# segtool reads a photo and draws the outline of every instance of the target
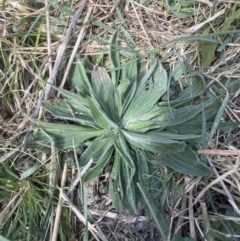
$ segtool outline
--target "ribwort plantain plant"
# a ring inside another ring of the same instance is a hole
[[[212,119],[217,112],[221,103],[215,98],[204,95],[206,90],[204,78],[199,75],[194,76],[190,85],[188,80],[180,85],[177,80],[172,79],[157,59],[150,60],[150,66],[144,74],[140,70],[137,56],[133,54],[128,62],[123,63],[117,49],[117,34],[115,33],[112,38],[109,56],[111,64],[110,75],[104,68],[97,66],[93,70],[90,81],[80,60],[74,64],[71,75],[71,80],[78,90],[78,94],[52,86],[66,98],[43,102],[44,109],[60,120],[64,120],[64,123],[50,123],[33,120],[38,130],[31,135],[28,142],[28,147],[47,151],[50,145],[46,132],[53,140],[56,148],[61,149],[71,148],[81,145],[86,147],[78,162],[79,166],[83,167],[93,157],[94,164],[84,177],[85,182],[97,177],[108,163],[112,162],[112,169],[109,187],[109,192],[113,203],[118,210],[124,209],[131,213],[136,213],[142,200],[142,196],[136,184],[138,183],[148,193],[151,184],[150,177],[152,173],[151,161],[156,156],[155,163],[160,162],[177,171],[188,175],[205,176],[211,174],[211,169],[199,160],[197,155],[193,152],[189,145],[201,144],[201,136],[203,113],[206,121],[206,128],[212,128]],[[174,100],[170,95],[170,89],[174,85]]]

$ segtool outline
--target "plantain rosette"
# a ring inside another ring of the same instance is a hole
[[[93,157],[94,164],[84,177],[85,182],[94,178],[100,174],[109,161],[113,162],[109,190],[112,202],[119,211],[124,207],[129,213],[136,213],[142,199],[136,184],[139,183],[147,193],[151,185],[150,178],[152,172],[150,162],[154,156],[158,156],[158,160],[174,170],[188,175],[201,176],[210,175],[211,169],[200,161],[198,157],[189,146],[194,144],[201,143],[202,117],[203,110],[206,121],[206,128],[211,128],[211,120],[218,111],[220,104],[215,98],[199,98],[206,90],[203,78],[196,77],[195,81],[181,89],[175,82],[177,92],[175,100],[170,100],[170,79],[160,62],[156,60],[151,61],[150,67],[145,73],[140,75],[137,58],[134,54],[126,64],[120,64],[120,56],[113,46],[118,46],[115,33],[111,42],[110,54],[111,66],[111,75],[102,67],[95,67],[90,80],[85,71],[83,64],[79,61],[74,64],[71,75],[71,81],[79,89],[79,94],[75,94],[69,91],[55,87],[65,98],[43,102],[44,109],[60,120],[64,120],[68,124],[54,123],[49,123],[33,120],[38,130],[31,135],[28,142],[28,147],[47,151],[50,145],[49,135],[53,141],[56,148],[61,149],[72,148],[80,145],[87,146],[79,160],[79,166],[83,167]]]

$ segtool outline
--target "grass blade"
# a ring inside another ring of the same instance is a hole
[[[226,92],[226,96],[222,103],[221,107],[220,107],[216,116],[210,132],[209,135],[207,143],[208,148],[209,147],[211,143],[213,137],[217,129],[220,122],[225,109],[228,103],[229,97],[228,91],[226,89],[222,84],[221,86]]]
[[[138,182],[137,185],[143,197],[145,202],[147,205],[152,218],[153,218],[155,224],[158,230],[161,234],[163,240],[166,241],[167,241],[167,237],[163,229],[162,230],[162,226],[160,222],[159,221],[159,217],[156,216],[156,212],[153,208],[151,204],[150,204],[148,199],[144,191]]]

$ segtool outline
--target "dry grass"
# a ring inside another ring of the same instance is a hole
[[[22,141],[30,129],[27,117],[33,116],[40,119],[44,116],[40,105],[43,91],[47,88],[46,81],[56,82],[57,86],[69,86],[64,76],[73,50],[93,62],[103,53],[107,51],[107,43],[116,28],[119,32],[119,42],[122,48],[129,48],[146,56],[153,51],[157,57],[162,58],[168,55],[164,63],[167,67],[170,63],[173,69],[181,58],[192,71],[199,71],[205,73],[210,93],[218,95],[235,81],[237,82],[228,91],[230,101],[224,112],[224,120],[240,123],[239,111],[240,105],[239,97],[240,87],[238,81],[240,74],[239,55],[240,49],[239,31],[232,32],[232,36],[220,34],[226,18],[230,18],[234,8],[239,9],[240,4],[234,1],[214,1],[214,6],[207,0],[198,0],[175,4],[175,9],[170,10],[164,1],[148,1],[148,5],[143,5],[143,1],[126,0],[113,2],[108,0],[89,1],[85,4],[77,0],[71,5],[66,1],[52,1],[48,7],[48,2],[26,2],[10,0],[0,2],[1,11],[0,16],[0,105],[1,109],[0,122],[0,164],[10,167],[17,176],[33,166],[29,164],[24,170],[18,171],[15,164],[20,160],[41,160],[38,169],[32,175],[42,179],[38,182],[47,186],[51,186],[51,176],[42,178],[52,172],[50,161],[56,158],[58,170],[55,185],[60,186],[62,169],[58,161],[59,156],[53,157],[44,155],[38,156],[32,151],[22,149]],[[206,179],[200,177],[196,178],[179,175],[172,177],[175,187],[167,195],[166,209],[172,219],[168,237],[169,241],[175,235],[189,236],[198,241],[203,233],[207,233],[206,240],[218,240],[206,232],[219,221],[228,220],[240,224],[240,195],[239,171],[240,155],[239,128],[226,133],[217,131],[206,151],[198,151],[206,154],[203,158],[213,167],[214,173]],[[92,235],[92,240],[144,240],[161,240],[157,231],[151,223],[147,214],[143,214],[138,218],[115,212],[107,195],[104,195],[94,207],[88,210],[95,219],[88,220],[88,228]],[[77,193],[71,196],[72,200],[66,198],[64,186],[59,197],[66,202],[59,201],[59,213],[68,224],[61,222],[61,234],[56,238],[54,226],[57,201],[52,198],[52,208],[46,233],[50,233],[51,240],[60,240],[65,235],[71,240],[80,240],[86,225],[86,210],[79,205]],[[10,219],[8,214],[13,206],[17,208],[24,199],[30,189],[27,183],[37,181],[30,176],[24,180],[14,181],[6,196],[0,196],[1,205],[0,225],[4,224],[4,219]],[[207,69],[202,64],[202,59],[207,57],[200,54],[198,41],[193,41],[195,36],[200,36],[208,26],[210,33],[216,33],[215,38],[222,43],[229,37],[222,52],[217,52]],[[82,3],[83,10],[73,29],[73,33],[66,37],[69,31],[70,21]],[[239,26],[239,16],[237,16],[226,30],[237,30]],[[69,188],[73,176],[71,168],[67,174],[65,188]],[[164,168],[158,171],[162,175],[168,175],[168,170]],[[232,216],[225,212],[232,209],[239,215]],[[91,13],[84,26],[83,22],[87,12]],[[56,93],[51,91],[50,98],[56,98]],[[106,238],[97,229],[99,224]],[[200,29],[197,24],[207,21]],[[6,189],[1,182],[1,190]],[[183,187],[183,193],[177,191]],[[234,240],[240,240],[238,235]],[[189,16],[182,16],[189,12]],[[66,49],[62,49],[65,42]],[[21,240],[19,235],[16,240]],[[81,30],[81,34],[77,42],[78,37]],[[228,78],[232,78],[228,84]],[[61,213],[60,205],[63,209]],[[49,98],[46,94],[45,99]]]

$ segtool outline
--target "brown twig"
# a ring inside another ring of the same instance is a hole
[[[51,89],[51,84],[53,84],[55,80],[60,67],[63,56],[66,50],[67,46],[69,42],[72,37],[72,33],[76,26],[77,22],[84,7],[87,1],[88,0],[82,0],[75,14],[72,19],[72,20],[66,33],[66,35],[62,43],[59,47],[56,59],[51,75],[48,80],[47,83],[47,87],[46,85],[44,100],[47,100],[49,97]]]
[[[69,189],[67,193],[68,196],[70,196],[70,195],[80,181],[80,180],[84,175],[86,172],[90,167],[93,162],[93,159],[90,159],[88,162],[83,168],[80,174],[74,181]]]
[[[95,240],[100,241],[99,238],[102,240],[105,240],[104,237],[102,237],[101,233],[95,228],[93,224],[86,220],[84,216],[79,210],[71,201],[65,193],[61,193],[62,200],[64,200],[69,206],[69,207],[79,220],[85,225],[87,224],[88,228],[88,229],[92,234],[94,236]]]
[[[80,32],[77,40],[71,55],[66,69],[61,83],[59,87],[62,89],[65,83],[71,67],[75,56],[77,52],[79,46],[84,37],[86,29],[86,26],[84,26],[81,30]],[[93,8],[91,6],[88,10],[88,11],[84,20],[84,25],[89,19]],[[60,91],[57,96],[59,97],[60,95]]]

